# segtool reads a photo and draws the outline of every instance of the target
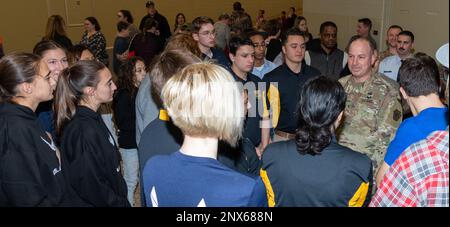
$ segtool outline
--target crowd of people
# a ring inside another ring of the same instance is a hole
[[[128,207],[137,205],[154,207],[275,207],[449,206],[448,42],[436,52],[437,63],[430,55],[414,50],[414,33],[392,24],[387,31],[387,50],[381,51],[370,34],[372,23],[368,18],[358,19],[356,33],[343,51],[337,48],[338,27],[332,20],[321,23],[319,37],[315,39],[308,29],[306,18],[297,14],[293,6],[279,18],[265,19],[265,10],[260,10],[254,21],[238,1],[234,3],[232,13],[220,14],[217,21],[205,16],[198,16],[189,23],[184,13],[177,13],[172,30],[152,0],[145,4],[148,12],[136,27],[130,10],[119,10],[111,68],[106,50],[106,40],[96,17],[86,17],[81,41],[74,45],[65,32],[64,19],[58,15],[49,16],[44,39],[35,45],[32,53],[10,53],[0,57],[0,206],[25,206]]]

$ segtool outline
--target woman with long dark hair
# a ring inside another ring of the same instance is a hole
[[[121,66],[120,75],[118,81],[118,90],[114,98],[113,103],[114,116],[117,129],[118,129],[118,140],[121,156],[123,161],[124,177],[128,190],[128,200],[133,207],[134,201],[134,192],[137,185],[139,164],[136,140],[136,122],[135,101],[139,86],[147,72],[145,64],[143,59],[138,57],[133,57]]]
[[[67,50],[69,48],[72,46],[72,42],[67,36],[67,34],[65,30],[65,23],[63,19],[60,15],[53,15],[48,18],[48,19],[46,27],[45,35],[42,40],[46,41],[50,41],[51,40],[57,43]]]
[[[174,34],[176,34],[182,31],[182,28],[185,24],[186,26],[186,18],[184,14],[182,13],[178,13],[175,18],[174,30]]]
[[[70,206],[75,204],[70,203],[67,181],[63,174],[65,170],[61,168],[61,164],[59,152],[53,141],[42,128],[38,122],[34,112],[39,104],[52,99],[55,82],[46,63],[42,62],[39,56],[26,53],[16,53],[4,57],[0,62],[0,186],[0,207],[5,206]]]
[[[308,42],[313,40],[313,37],[311,33],[309,32],[307,24],[307,20],[306,18],[302,16],[298,16],[295,20],[294,23],[293,28],[296,28],[305,33],[305,39],[308,39],[304,41],[306,42],[304,43],[308,43]]]
[[[365,155],[338,144],[334,135],[343,115],[346,99],[346,93],[340,83],[321,76],[307,82],[302,89],[298,106],[298,127],[295,140],[279,142],[268,145],[263,155],[261,175],[268,190],[269,206],[317,206],[324,207],[329,206],[333,207],[340,206],[367,206],[370,201],[373,180],[371,160]]]
[[[112,80],[112,75],[105,65],[97,61],[80,61],[63,72],[57,86],[55,102],[56,118],[56,131],[61,139],[62,165],[70,174],[70,185],[81,199],[89,206],[128,206],[126,185],[120,171],[120,155],[116,144],[111,133],[103,121],[101,116],[97,111],[102,103],[111,102],[116,87]]]

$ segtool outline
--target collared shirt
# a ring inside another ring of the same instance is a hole
[[[276,68],[277,67],[273,62],[269,61],[266,59],[264,59],[264,64],[262,66],[258,67],[255,66],[253,69],[252,74],[255,75],[261,79],[263,79],[264,75],[270,72]]]
[[[386,58],[395,55],[393,54],[388,50],[390,49],[386,49],[386,50],[380,53],[379,52],[378,58],[380,62],[384,60]]]
[[[214,63],[223,67],[226,69],[230,69],[231,67],[230,61],[229,60],[225,55],[223,51],[217,48],[210,48],[210,52],[206,54],[204,53],[202,53],[202,59],[206,61],[210,60],[212,59]]]
[[[428,138],[410,146],[389,169],[382,182],[370,205],[375,207],[384,206],[438,207],[449,207],[449,133],[448,128],[444,131],[437,131],[429,135]]]
[[[266,110],[271,109],[272,115],[272,126],[278,130],[288,133],[295,133],[297,126],[296,114],[298,101],[299,101],[299,92],[308,80],[320,75],[318,70],[303,63],[300,72],[298,73],[293,72],[285,63],[264,76],[264,81],[266,84],[267,96],[266,106],[267,104]],[[269,117],[269,112],[265,111],[264,116]]]
[[[402,63],[402,59],[397,55],[393,55],[384,59],[380,64],[379,69],[379,73],[383,74],[391,79],[395,81],[397,81],[398,72],[400,67]]]
[[[416,142],[424,139],[432,132],[439,130],[444,130],[449,124],[448,109],[447,107],[437,108],[433,107],[422,110],[417,116],[411,117],[403,121],[399,127],[394,139],[392,140],[387,149],[386,154],[384,160],[388,165],[392,165],[395,161],[407,147]]]

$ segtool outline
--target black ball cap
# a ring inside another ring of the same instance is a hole
[[[146,6],[147,8],[152,7],[156,6],[155,5],[153,1],[147,1]]]

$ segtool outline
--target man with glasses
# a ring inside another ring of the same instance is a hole
[[[216,63],[228,69],[231,67],[230,63],[224,53],[219,49],[215,48],[216,42],[215,40],[216,36],[216,32],[214,28],[214,23],[212,19],[208,17],[202,16],[194,19],[192,23],[192,36],[195,41],[197,41],[199,48],[202,53],[203,60],[208,60],[212,59],[216,61]]]
[[[272,62],[265,59],[265,55],[267,47],[265,41],[265,39],[262,33],[257,31],[253,31],[248,34],[248,36],[251,40],[255,48],[254,65],[252,72],[253,75],[255,75],[261,79],[263,79],[264,75],[270,72],[277,67],[276,66],[273,62]]]
[[[295,116],[296,108],[299,97],[299,93],[306,81],[320,75],[320,72],[316,69],[303,63],[306,48],[305,39],[305,34],[296,28],[287,31],[285,36],[282,39],[282,50],[285,57],[285,63],[264,76],[263,80],[266,84],[267,88],[267,108],[264,114],[265,118],[269,116],[267,109],[271,111],[272,125],[275,129],[274,142],[295,139],[295,133],[298,127],[298,123]]]
[[[321,74],[330,78],[334,80],[338,80],[341,72],[347,63],[348,55],[341,50],[337,48],[337,27],[335,23],[331,21],[327,21],[322,23],[320,27],[320,48],[316,51],[308,51],[305,56],[306,63],[319,70]]]

